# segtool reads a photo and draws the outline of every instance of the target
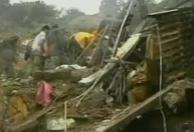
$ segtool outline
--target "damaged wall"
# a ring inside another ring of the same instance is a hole
[[[155,32],[152,33],[152,38],[155,39],[155,43],[149,42],[148,45],[152,47],[155,45],[160,46],[161,44],[162,53],[158,53],[159,51],[159,47],[153,48],[152,51],[155,51],[154,58],[150,58],[153,60],[158,60],[157,64],[159,67],[159,62],[160,54],[162,57],[162,62],[164,83],[167,84],[171,83],[179,78],[180,78],[184,77],[186,73],[185,70],[188,66],[192,64],[193,60],[193,52],[194,48],[193,41],[194,40],[193,36],[194,28],[193,24],[194,20],[194,11],[190,8],[187,8],[183,9],[174,10],[167,12],[162,12],[149,15],[157,20],[157,25],[159,25],[155,27]],[[146,52],[152,56],[151,54],[154,53],[149,50]],[[149,67],[148,69],[152,70],[153,70],[153,67]],[[151,73],[153,77],[155,73]]]

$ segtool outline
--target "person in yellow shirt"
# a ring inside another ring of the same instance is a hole
[[[76,33],[74,37],[75,37],[75,39],[82,49],[84,49],[88,47],[88,45],[93,44],[93,43],[95,40],[96,36],[94,34],[85,32],[79,32],[77,33]]]
[[[87,49],[87,51],[85,55],[83,55],[83,56],[78,63],[80,64],[81,63],[82,65],[86,58],[86,55],[90,54],[92,48],[93,49],[95,47],[95,43],[98,37],[98,33],[96,32],[91,33],[85,32],[78,32],[74,34],[73,34],[70,39],[69,44],[69,55],[71,59],[71,61],[72,63],[76,61],[77,58],[81,55],[83,51]]]

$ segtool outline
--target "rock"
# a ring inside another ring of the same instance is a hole
[[[20,79],[20,83],[23,84],[31,84],[33,82],[33,78],[31,77],[26,78],[28,79]]]
[[[65,120],[64,118],[50,118],[52,119],[47,119],[47,130],[56,130],[54,131],[59,130],[64,130],[65,129],[65,125],[66,123],[67,129],[69,129],[74,128],[76,124],[75,120],[73,119],[69,119]]]
[[[105,131],[107,127],[105,126],[103,126],[98,128],[97,127],[96,132],[104,132],[104,129]]]
[[[55,68],[58,69],[69,69],[82,70],[88,68],[84,66],[85,67],[81,66],[80,66],[76,64],[72,65],[62,65]]]
[[[163,98],[164,103],[168,106],[168,108],[174,112],[175,113],[179,113],[184,111],[187,110],[188,104],[189,106],[186,95],[186,90],[191,89],[192,91],[194,87],[194,83],[193,80],[183,79],[185,80],[180,80],[176,81],[173,83],[167,86],[168,87],[173,87],[172,91],[166,94]]]
[[[106,104],[109,106],[113,106],[114,98],[112,97],[107,97],[106,100]]]
[[[73,81],[78,81],[82,78],[84,78],[90,75],[91,73],[92,75],[92,70],[90,69],[81,69],[77,70],[72,70],[71,75],[71,79],[72,77]]]
[[[21,79],[20,78],[16,78],[16,79],[13,80],[15,81],[20,81]]]

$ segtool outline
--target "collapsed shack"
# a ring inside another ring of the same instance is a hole
[[[31,89],[37,85],[29,86],[26,82],[25,90],[12,92],[13,102],[17,100],[17,106],[11,106],[11,113],[8,118],[1,114],[0,119],[1,119],[0,126],[4,124],[5,131],[22,131],[34,129],[42,131],[46,130],[45,125],[48,120],[55,118],[72,119],[76,122],[68,131],[77,132],[83,131],[86,132],[96,132],[141,131],[155,131],[159,132],[167,128],[168,130],[173,131],[181,130],[187,122],[193,120],[186,117],[193,114],[187,110],[191,110],[194,103],[192,100],[193,96],[194,81],[192,80],[193,74],[192,68],[194,63],[192,51],[194,47],[192,44],[194,27],[193,25],[194,19],[194,11],[190,8],[183,8],[150,14],[147,19],[152,19],[152,22],[142,28],[140,33],[131,35],[129,39],[116,51],[116,56],[112,59],[101,69],[88,77],[83,78],[77,83],[80,78],[76,79],[72,83],[70,78],[73,77],[72,69],[64,71],[68,76],[63,75],[58,77],[64,81],[56,86],[60,89],[59,94],[55,100],[54,104],[48,108],[32,110],[32,106],[25,103],[30,98],[35,95],[35,91]],[[149,119],[141,121],[147,117],[143,114],[155,110],[164,113],[162,118],[155,127],[149,124],[155,122]],[[0,100],[1,106],[7,106],[0,108],[0,113],[4,113],[8,104],[4,100]],[[179,112],[189,113],[185,118],[182,114],[182,119],[174,121],[173,117],[179,118]],[[15,80],[16,84],[10,84],[21,88],[22,85]],[[28,97],[22,98],[18,95],[25,95],[29,89]],[[141,129],[138,129],[139,122],[146,126]],[[5,93],[0,90],[1,97],[5,97]],[[2,89],[8,85],[1,83]],[[158,124],[167,124],[166,128]],[[192,127],[193,124],[189,122],[189,127]],[[43,77],[37,74],[38,78],[43,78]],[[177,121],[180,125],[176,127]],[[170,122],[167,117],[171,118]],[[6,121],[1,121],[6,118]],[[144,123],[147,121],[146,125]]]
[[[183,9],[178,9],[165,11],[148,15],[156,20],[146,33],[148,35],[147,39],[146,48],[146,56],[145,61],[146,65],[144,73],[148,82],[144,87],[149,87],[149,91],[151,88],[151,93],[157,93],[153,96],[152,96],[142,103],[133,107],[130,106],[125,112],[121,113],[118,117],[111,121],[109,125],[107,125],[105,131],[120,131],[114,129],[118,128],[122,130],[122,126],[127,124],[126,122],[130,123],[137,116],[142,114],[148,110],[150,111],[154,108],[153,102],[159,99],[160,105],[164,103],[161,108],[161,113],[165,112],[170,117],[169,121],[165,119],[169,117],[162,117],[164,121],[157,122],[158,124],[153,122],[159,118],[147,118],[147,122],[150,122],[150,124],[140,119],[136,122],[140,125],[132,123],[125,131],[134,131],[132,132],[141,131],[163,131],[167,129],[171,131],[182,131],[186,130],[193,131],[193,120],[187,117],[194,115],[187,111],[193,109],[192,106],[193,85],[193,81],[192,79],[193,75],[192,71],[193,63],[193,57],[192,53],[193,45],[192,46],[193,38],[193,34],[194,28],[192,23],[194,22],[193,9],[191,8],[185,8]],[[184,115],[180,115],[179,116],[180,112],[187,113]],[[141,128],[138,128],[139,125],[145,126]],[[172,113],[169,115],[169,108]],[[152,112],[148,115],[152,117]],[[158,123],[164,123],[164,126]],[[181,124],[176,127],[175,124]],[[139,81],[142,77],[140,75]],[[190,94],[188,96],[188,90]],[[162,97],[165,99],[162,101]],[[154,114],[153,112],[153,116],[157,116]],[[158,126],[152,125],[152,123]],[[149,125],[149,126],[144,125],[146,124]]]

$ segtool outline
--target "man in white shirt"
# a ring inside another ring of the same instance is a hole
[[[47,48],[46,37],[48,30],[49,32],[50,27],[47,25],[46,25],[42,27],[41,31],[35,38],[32,43],[31,52],[32,61],[33,65],[33,70],[43,70],[44,68],[45,61],[47,54]]]

